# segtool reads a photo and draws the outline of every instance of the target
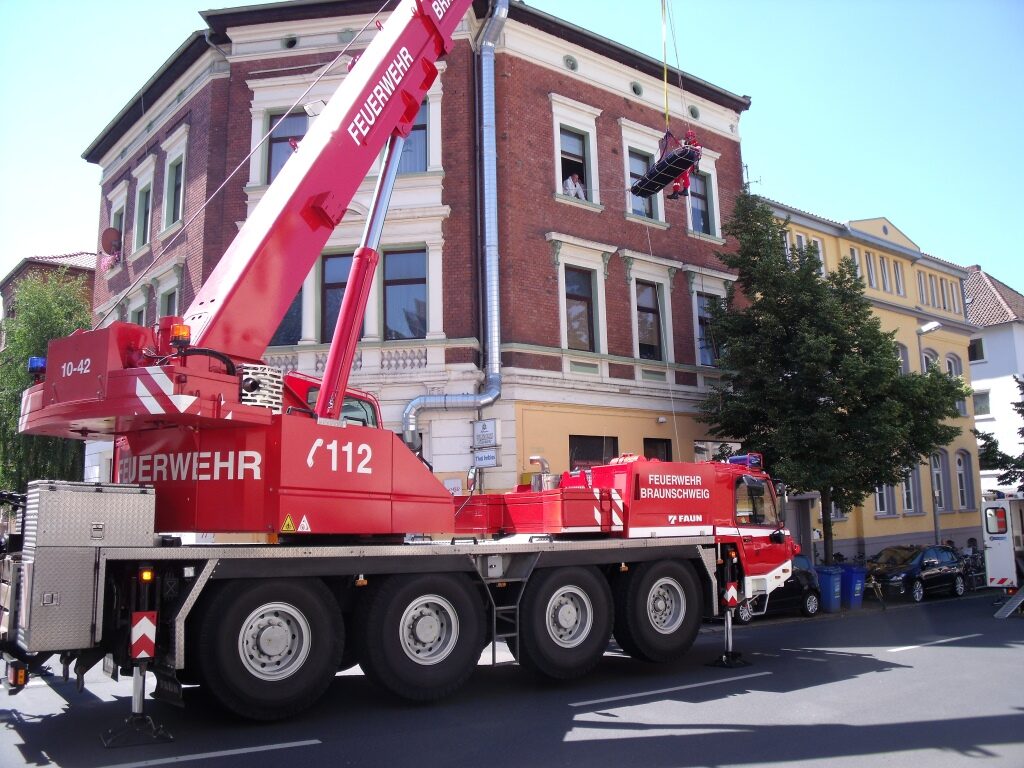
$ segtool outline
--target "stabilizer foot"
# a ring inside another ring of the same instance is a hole
[[[108,730],[100,737],[103,744],[106,748],[129,746],[136,746],[159,742],[172,742],[175,738],[161,726],[157,725],[149,715],[132,714],[125,721],[123,725]]]

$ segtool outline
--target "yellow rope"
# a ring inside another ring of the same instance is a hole
[[[662,17],[663,57],[663,80],[664,102],[664,109],[666,132],[670,131],[669,94],[668,65],[667,58],[667,0],[662,0],[661,5]]]

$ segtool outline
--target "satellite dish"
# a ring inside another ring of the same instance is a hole
[[[119,256],[121,252],[121,242],[122,236],[120,231],[116,228],[110,227],[102,232],[100,242],[102,251],[107,254],[113,256]]]

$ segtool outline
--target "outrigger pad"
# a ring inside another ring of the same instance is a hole
[[[663,189],[681,174],[693,166],[700,158],[700,151],[698,147],[682,145],[671,151],[653,165],[631,188],[631,193],[639,197],[648,198]]]

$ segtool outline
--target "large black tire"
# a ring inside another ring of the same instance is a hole
[[[451,694],[467,681],[476,667],[485,634],[485,613],[483,601],[466,578],[462,574],[395,575],[380,582],[360,602],[356,617],[356,625],[359,636],[358,659],[367,677],[398,696],[412,701],[430,701]]]
[[[613,603],[610,587],[599,571],[591,567],[564,567],[537,571],[528,584],[521,603],[518,662],[525,668],[541,676],[556,679],[572,679],[584,675],[596,666],[607,648],[613,621]]]
[[[205,690],[226,709],[248,719],[274,720],[294,715],[316,702],[329,686],[340,661],[344,638],[344,629],[339,608],[331,592],[319,579],[231,581],[219,586],[200,607],[195,653]]]
[[[637,565],[616,580],[615,601],[615,637],[621,648],[631,657],[650,662],[663,663],[679,658],[689,650],[697,635],[703,616],[703,597],[697,578],[689,563],[672,560],[662,560]],[[752,616],[743,621],[738,610],[733,616],[745,624]]]

